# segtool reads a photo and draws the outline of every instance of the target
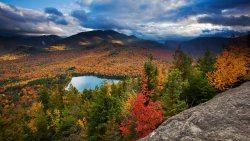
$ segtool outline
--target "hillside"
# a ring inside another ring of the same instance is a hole
[[[147,40],[140,39],[134,36],[130,36],[111,30],[93,30],[95,31],[82,32],[60,40],[53,44],[53,46],[63,46],[68,49],[87,49],[95,47],[99,47],[103,45],[102,44],[116,45],[124,46],[129,47],[150,48],[152,48],[156,49],[164,47],[160,44],[156,42]]]
[[[5,43],[11,45],[7,52],[1,52],[0,57],[0,65],[4,67],[0,67],[0,80],[5,80],[14,77],[18,79],[30,79],[50,76],[54,76],[58,74],[67,73],[68,68],[75,67],[74,73],[87,73],[103,75],[125,76],[132,75],[134,76],[140,74],[140,70],[146,60],[149,53],[153,55],[157,63],[166,62],[171,57],[171,53],[167,50],[163,51],[159,48],[163,47],[156,42],[139,39],[134,36],[130,36],[109,30],[105,31],[97,30],[96,31],[84,32],[63,39],[53,40],[48,46],[40,44],[43,40],[51,41],[49,37],[45,36],[40,38],[36,37],[24,38],[28,41],[23,42],[20,38],[16,38],[5,40]],[[3,44],[5,48],[9,47]],[[33,44],[34,42],[38,44]],[[32,69],[32,71],[28,70]],[[45,70],[47,71],[40,71]]]
[[[250,121],[250,110],[249,112],[250,107],[249,103],[250,99],[250,82],[247,82],[236,88],[231,89],[219,94],[211,100],[207,102],[187,110],[167,120],[159,126],[156,130],[146,137],[140,140],[143,141],[160,141],[164,140],[169,141],[180,141],[214,140],[232,140],[249,141],[250,135],[250,127],[249,129]]]
[[[116,45],[112,45],[103,43],[102,45],[96,48],[85,49],[77,50],[60,50],[43,52],[37,53],[37,50],[27,47],[20,48],[15,52],[19,53],[11,53],[1,56],[0,57],[0,65],[2,66],[0,69],[0,80],[5,80],[13,78],[18,79],[31,79],[43,77],[54,76],[60,74],[67,73],[69,68],[75,67],[74,73],[86,74],[87,73],[102,75],[115,76],[126,76],[130,75],[135,76],[140,74],[141,69],[149,54],[153,54],[156,63],[160,63],[167,62],[171,55],[168,51],[163,52],[148,50],[140,48],[129,48],[125,46]]]

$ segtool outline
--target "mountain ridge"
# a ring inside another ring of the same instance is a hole
[[[146,40],[138,38],[135,36],[129,36],[125,34],[120,33],[112,30],[93,30],[95,31],[82,32],[63,39],[56,42],[54,45],[64,45],[68,47],[75,48],[82,48],[92,46],[96,46],[102,43],[108,43],[112,44],[125,46],[130,47],[134,46],[135,47],[139,46],[140,47],[150,48],[157,47],[155,48],[162,47],[162,45],[157,42],[149,40]]]
[[[114,47],[114,46],[118,47],[120,46],[134,48],[155,50],[158,51],[163,51],[174,52],[179,46],[184,52],[189,54],[193,56],[201,56],[207,49],[215,55],[221,52],[223,48],[228,46],[230,44],[236,39],[245,44],[249,38],[248,36],[233,38],[228,38],[216,36],[202,37],[198,37],[190,40],[184,41],[180,41],[170,40],[165,42],[165,44],[161,44],[155,41],[151,40],[145,40],[132,35],[131,36],[111,30],[92,30],[94,31],[81,32],[68,37],[62,38],[56,35],[36,36],[20,36],[8,37],[0,36],[0,49],[2,52],[7,51],[14,51],[21,47],[26,46],[37,48],[40,50],[49,51],[56,51],[78,49],[91,49],[96,47],[107,46]]]

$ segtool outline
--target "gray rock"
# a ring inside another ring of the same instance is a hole
[[[219,94],[211,100],[205,103],[201,104],[197,106],[184,111],[177,115],[170,118],[161,124],[156,130],[146,137],[140,140],[143,141],[250,141],[250,82],[247,82],[236,88],[231,89]]]

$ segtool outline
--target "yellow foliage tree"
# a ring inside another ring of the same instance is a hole
[[[249,76],[249,66],[250,62],[249,57],[250,49],[248,48],[231,47],[230,49],[226,50],[223,51],[216,59],[216,61],[214,65],[215,70],[214,71],[207,74],[208,78],[209,81],[211,85],[220,90],[225,90],[229,88],[234,84],[239,81],[242,77]]]
[[[49,109],[47,112],[48,117],[51,119],[51,123],[48,127],[48,129],[53,128],[54,128],[57,134],[60,129],[60,124],[61,114],[59,110],[58,109],[54,109],[52,113]]]
[[[43,110],[43,106],[41,102],[37,103],[39,102],[34,102],[31,107],[27,112],[27,113],[31,118],[28,124],[28,126],[31,130],[33,134],[34,133],[38,132],[38,128],[42,128],[41,127],[42,124],[46,124],[45,112],[44,114]]]
[[[163,69],[163,65],[161,65],[163,64],[159,65],[158,69],[158,73],[156,78],[157,80],[157,90],[160,91],[164,88],[163,83],[164,85],[164,80]]]
[[[127,100],[123,102],[122,106],[123,108],[122,107],[121,115],[125,116],[129,114],[132,109],[132,105],[133,107],[132,103],[133,104],[136,97],[136,94],[134,94],[130,93],[129,95],[128,93],[128,97]]]

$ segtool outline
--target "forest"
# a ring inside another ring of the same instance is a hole
[[[149,141],[154,140],[179,141],[201,141],[205,140],[226,141],[249,141],[250,137],[250,18],[250,0],[0,0],[0,141]]]
[[[250,73],[249,69],[250,63],[250,49],[246,47],[231,46],[223,51],[215,57],[207,50],[199,59],[195,59],[184,53],[181,49],[177,49],[169,61],[161,61],[152,55],[148,55],[141,56],[145,59],[131,59],[136,60],[140,60],[140,63],[134,65],[130,72],[124,73],[125,79],[117,84],[105,82],[103,85],[93,90],[85,90],[81,92],[72,87],[67,91],[65,87],[74,73],[65,72],[60,74],[56,73],[50,76],[39,75],[20,85],[13,85],[16,80],[2,80],[0,85],[5,86],[0,92],[0,132],[0,140],[13,140],[17,141],[28,140],[61,140],[66,141],[70,140],[107,141],[113,140],[117,141],[122,140],[126,141],[137,140],[146,136],[159,126],[162,122],[187,109],[208,101],[218,93],[239,85],[244,82],[250,80]],[[130,68],[125,62],[123,66],[119,66],[121,73],[126,71],[121,69]],[[106,76],[106,72],[114,72],[112,71],[100,70],[98,71]],[[19,72],[26,72],[21,67]],[[34,71],[39,72],[39,70],[34,68]],[[40,73],[45,73],[41,69]],[[9,68],[14,67],[10,64]],[[119,75],[119,71],[118,73],[112,75]],[[103,61],[100,65],[104,65]],[[99,69],[98,65],[95,69]],[[32,73],[26,73],[27,75]]]

